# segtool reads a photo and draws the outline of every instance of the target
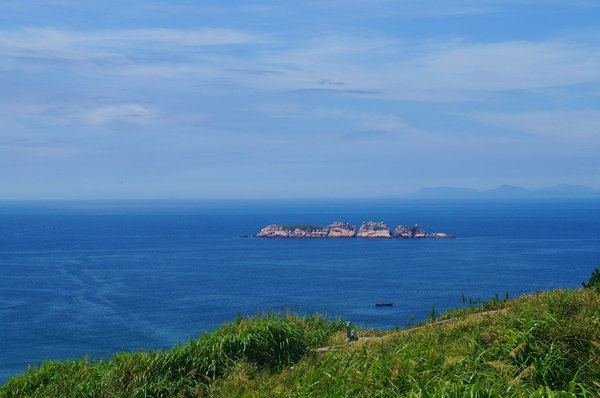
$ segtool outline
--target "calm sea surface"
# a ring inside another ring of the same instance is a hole
[[[589,277],[594,267],[600,267],[600,200],[492,201],[409,201],[405,200],[323,201],[295,201],[62,202],[0,202],[0,383],[41,360],[75,358],[88,354],[95,358],[108,357],[116,351],[169,347],[233,319],[238,314],[283,309],[339,315],[370,328],[406,327],[410,315],[423,320],[433,304],[438,311],[461,305],[461,293],[473,298],[490,299],[494,293],[516,295],[533,292],[537,289],[574,288]],[[396,240],[277,240],[237,237],[242,234],[252,235],[268,223],[299,223],[328,224],[334,221],[348,221],[357,224],[367,220],[384,221],[391,225],[420,223],[427,231],[453,233],[458,239]],[[395,302],[394,307],[373,307],[376,301]]]

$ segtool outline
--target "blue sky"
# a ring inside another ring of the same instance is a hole
[[[0,2],[0,199],[22,199],[366,197],[399,194],[430,186],[465,186],[484,189],[507,183],[534,188],[562,183],[600,185],[600,2],[569,0],[473,0],[203,1],[123,1],[23,0]]]

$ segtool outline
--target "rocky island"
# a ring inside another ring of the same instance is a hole
[[[263,228],[259,233],[254,236],[258,237],[279,238],[351,238],[355,236],[356,232],[356,227],[348,223],[340,222],[335,222],[327,226],[320,226],[308,224],[284,225],[274,224]]]
[[[455,238],[455,236],[442,233],[428,233],[418,225],[408,226],[398,225],[392,234],[390,227],[385,222],[379,222],[369,221],[363,223],[358,232],[356,226],[345,222],[335,222],[327,226],[323,226],[308,224],[297,224],[293,225],[281,224],[275,224],[269,225],[262,229],[255,237],[274,238],[364,238],[370,239],[381,238],[418,239],[419,238]]]

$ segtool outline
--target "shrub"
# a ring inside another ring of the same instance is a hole
[[[600,291],[600,270],[597,268],[595,268],[588,282],[582,282],[582,286],[585,288],[595,288],[599,293]]]

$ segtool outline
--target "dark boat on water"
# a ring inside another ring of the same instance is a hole
[[[377,302],[375,305],[375,306],[380,307],[389,306],[393,306],[394,303],[389,303]]]

